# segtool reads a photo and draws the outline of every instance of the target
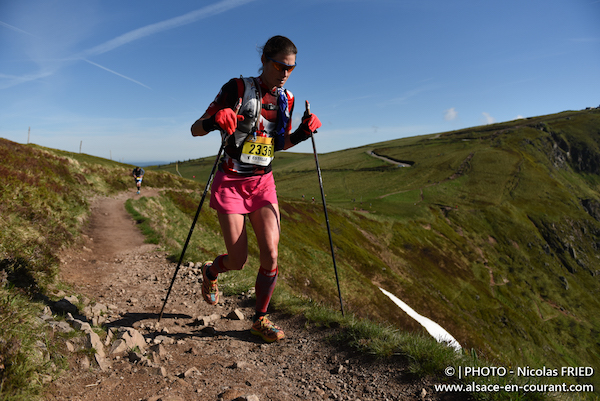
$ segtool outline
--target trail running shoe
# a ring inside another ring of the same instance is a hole
[[[217,280],[210,280],[207,275],[207,271],[210,266],[212,266],[212,262],[207,260],[201,267],[203,280],[202,283],[202,289],[201,287],[203,297],[206,302],[211,305],[216,305],[219,300],[219,293]]]
[[[253,324],[251,328],[251,334],[258,335],[265,341],[269,343],[281,340],[285,338],[285,335],[282,329],[275,325],[265,316],[260,316]]]

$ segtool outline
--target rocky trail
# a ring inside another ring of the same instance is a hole
[[[61,280],[71,285],[74,293],[58,292],[63,299],[46,310],[42,319],[56,331],[81,330],[85,335],[67,337],[60,349],[68,356],[69,370],[48,384],[44,398],[49,401],[134,400],[158,401],[219,400],[227,401],[308,400],[448,400],[467,399],[456,394],[435,394],[431,380],[412,379],[403,370],[403,362],[381,362],[364,355],[358,355],[329,339],[336,329],[313,328],[301,317],[272,312],[270,317],[286,332],[286,339],[278,343],[266,344],[249,332],[254,300],[250,294],[222,298],[218,305],[211,306],[202,301],[200,263],[183,266],[180,270],[161,321],[156,321],[176,266],[154,245],[146,244],[135,223],[125,210],[124,203],[129,197],[157,195],[158,191],[146,188],[140,196],[131,191],[114,197],[94,199],[91,218],[84,235],[85,245],[65,252],[61,257]],[[104,326],[108,335],[89,329],[95,326]],[[69,313],[66,321],[56,318],[56,313]]]

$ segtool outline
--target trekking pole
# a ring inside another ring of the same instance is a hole
[[[158,321],[159,323],[163,315],[163,312],[175,281],[177,274],[182,262],[194,229],[196,223],[203,205],[205,198],[213,178],[218,163],[224,148],[226,144],[227,136],[223,140],[211,171],[198,207],[186,240],[176,268],[169,287],[162,307],[159,316]]]
[[[201,210],[207,193],[215,173],[216,168],[229,136],[223,133],[223,137],[222,142],[204,190],[199,206],[197,210],[188,235],[180,256],[179,261],[172,279],[169,288],[159,315],[158,322],[161,320],[166,304],[182,262],[188,245]],[[236,106],[235,113],[237,114],[241,106],[241,100],[240,98]]]
[[[315,132],[311,134],[312,145],[314,154],[319,181],[320,189],[325,217],[329,239],[330,246],[332,258],[336,280],[342,316],[344,316],[344,311],[337,268],[336,263],[333,244],[329,220],[327,210],[322,180],[321,170],[320,169],[314,136]],[[306,105],[305,116],[310,116],[310,105],[308,101],[306,101]]]

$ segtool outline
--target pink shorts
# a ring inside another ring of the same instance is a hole
[[[278,204],[275,184],[272,171],[264,175],[252,176],[238,176],[228,175],[224,172],[218,171],[215,175],[211,188],[210,207],[223,214],[245,214],[250,213],[270,204]]]

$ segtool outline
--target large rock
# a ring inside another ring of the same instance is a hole
[[[121,355],[126,353],[130,349],[127,344],[125,340],[121,339],[117,339],[112,345],[109,351],[110,356],[111,355]]]
[[[94,349],[98,355],[104,358],[105,356],[104,347],[102,342],[99,336],[94,332],[90,330],[86,334],[85,338],[84,345],[87,349]]]
[[[62,298],[62,299],[58,301],[53,305],[53,309],[59,313],[70,313],[76,316],[79,312],[77,306],[76,306],[66,298]]]
[[[233,320],[244,320],[245,316],[244,315],[240,310],[236,308],[227,315],[227,318]]]
[[[146,350],[147,345],[145,339],[141,333],[135,329],[127,327],[120,327],[117,334],[117,338],[123,340],[128,348],[129,349],[133,349],[137,347],[142,351]]]
[[[105,372],[109,370],[111,367],[110,361],[108,360],[104,357],[97,353],[96,352],[95,357],[96,361],[101,370]]]
[[[217,321],[221,319],[221,315],[214,313],[216,314],[212,314],[209,316],[200,316],[196,318],[197,323],[200,325],[205,326],[209,324]]]

